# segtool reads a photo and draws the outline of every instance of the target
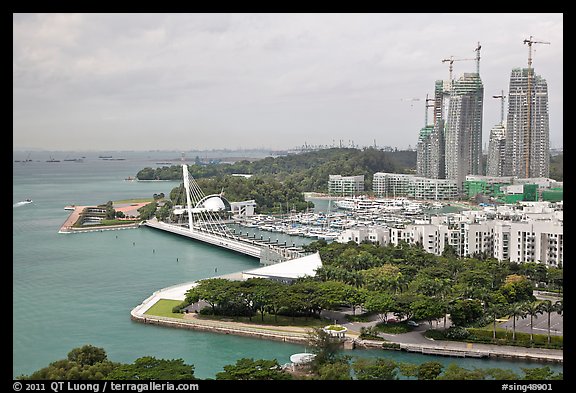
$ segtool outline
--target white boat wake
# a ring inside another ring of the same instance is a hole
[[[21,201],[13,204],[13,208],[14,208],[29,204],[33,202],[32,200],[28,200],[24,201]]]

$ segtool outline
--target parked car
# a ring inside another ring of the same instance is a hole
[[[395,318],[388,318],[387,321],[387,323],[396,323],[399,321]]]
[[[412,320],[408,320],[407,323],[408,326],[417,327],[420,325],[416,322]]]

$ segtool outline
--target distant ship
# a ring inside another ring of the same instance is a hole
[[[97,157],[99,158],[104,159],[108,159],[113,157],[111,156],[104,156],[100,155],[100,156]]]
[[[46,162],[60,162],[60,160],[57,160],[53,158],[52,159],[51,155],[49,160],[46,160]]]

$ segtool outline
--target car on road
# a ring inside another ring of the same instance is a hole
[[[408,326],[417,327],[420,325],[416,322],[412,320],[408,320],[407,323]]]
[[[389,318],[385,321],[388,323],[396,323],[399,321],[395,318]]]

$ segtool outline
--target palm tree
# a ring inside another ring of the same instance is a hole
[[[511,305],[509,312],[513,319],[513,327],[512,340],[515,341],[516,320],[518,316],[524,318],[526,314],[523,303],[515,303]]]
[[[488,312],[493,318],[493,339],[496,340],[496,325],[497,319],[504,311],[504,304],[494,303],[488,307]]]
[[[563,300],[560,300],[555,303],[556,307],[556,312],[560,315],[562,315],[563,311]]]
[[[532,302],[530,303],[526,303],[524,306],[524,311],[526,312],[525,316],[530,316],[530,340],[532,343],[533,339],[533,318],[537,318],[538,314],[542,314],[543,313],[543,309],[540,302]]]
[[[544,300],[541,304],[542,311],[547,313],[548,333],[547,341],[550,345],[551,339],[550,331],[551,325],[551,313],[556,312],[561,315],[563,311],[563,301],[557,301],[553,304],[551,300]]]

